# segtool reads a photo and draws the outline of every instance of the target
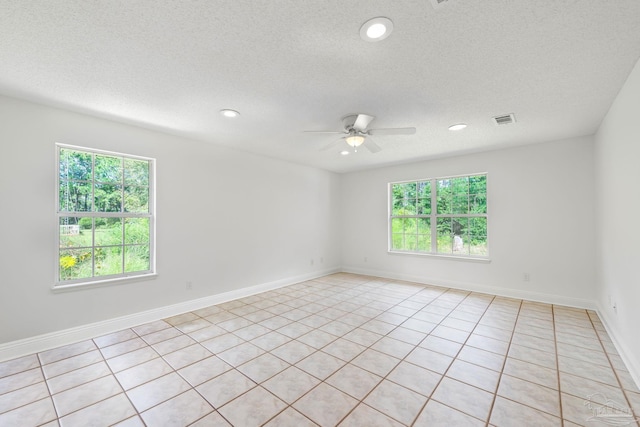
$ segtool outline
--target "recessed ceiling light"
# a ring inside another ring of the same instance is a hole
[[[220,115],[221,113],[224,117],[231,118],[239,117],[240,113],[234,110],[228,109],[224,109],[220,110]]]
[[[360,29],[360,35],[363,40],[371,42],[383,40],[389,36],[393,29],[393,24],[391,20],[385,17],[379,17],[369,20],[364,23]]]
[[[448,130],[453,131],[461,130],[467,127],[467,124],[463,123],[460,123],[449,126]]]
[[[349,151],[343,150],[345,151],[341,151],[340,154],[344,156],[348,155],[349,153]]]

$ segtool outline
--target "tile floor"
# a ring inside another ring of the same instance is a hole
[[[0,363],[0,426],[240,426],[561,426],[638,425],[633,417],[640,415],[640,394],[595,312],[450,289],[341,273],[165,319],[78,343]],[[630,412],[626,418],[594,417],[613,405]]]

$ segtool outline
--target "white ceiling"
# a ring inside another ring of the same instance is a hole
[[[434,0],[211,0],[189,1],[151,0],[0,0],[0,93],[109,118],[337,172],[345,172],[394,163],[523,144],[549,141],[594,133],[640,54],[640,0],[450,0],[434,8]],[[383,150],[375,155],[365,150],[340,157],[341,146],[320,152],[335,136],[304,134],[303,130],[340,130],[343,115],[363,112],[377,117],[370,127],[417,127],[414,136],[378,136],[374,140]],[[359,35],[360,26],[368,19],[384,15],[395,23],[391,37],[376,43],[364,42]],[[518,123],[502,127],[492,123],[492,116],[514,113]],[[230,121],[217,113],[222,108],[238,109],[242,116]],[[462,121],[470,125],[464,131],[450,132],[446,127]]]

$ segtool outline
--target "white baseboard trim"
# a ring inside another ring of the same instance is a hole
[[[511,289],[500,287],[490,286],[467,282],[451,281],[407,274],[370,269],[364,269],[356,267],[344,266],[342,270],[350,273],[361,274],[390,279],[408,281],[427,285],[431,285],[489,294],[512,298],[558,305],[595,310],[596,308],[595,302],[587,299],[576,298],[523,290]]]
[[[61,346],[97,337],[150,322],[229,301],[245,297],[339,272],[342,270],[335,268],[287,278],[196,299],[115,318],[36,336],[6,343],[0,344],[0,361],[9,360],[26,355],[40,352]]]
[[[596,311],[613,343],[629,372],[637,387],[640,388],[640,362],[636,356],[636,358],[632,357],[633,353],[625,343],[625,340],[620,337],[617,329],[612,326],[614,323],[610,320],[606,310],[605,311],[599,303]]]

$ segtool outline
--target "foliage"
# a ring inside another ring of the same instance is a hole
[[[430,221],[435,220],[435,244],[437,253],[451,253],[455,252],[479,255],[487,255],[487,216],[486,175],[469,176],[392,184],[392,212],[391,227],[392,249],[425,252],[431,252],[432,237]],[[454,243],[461,238],[462,245]]]

